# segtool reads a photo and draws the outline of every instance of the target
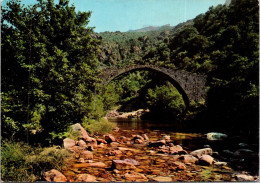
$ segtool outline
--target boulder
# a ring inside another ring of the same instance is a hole
[[[127,181],[131,182],[129,181],[139,182],[143,182],[148,180],[144,175],[133,171],[131,171],[129,172],[125,174],[124,173],[124,177]]]
[[[177,146],[173,146],[169,148],[169,154],[174,154],[172,155],[177,154],[186,154],[188,153],[184,150],[183,149],[180,145],[175,145]]]
[[[119,170],[124,170],[133,169],[137,168],[131,163],[127,162],[123,160],[112,160],[112,168]]]
[[[209,155],[202,155],[199,160],[199,164],[202,165],[206,165],[207,166],[212,165],[212,164],[214,160],[214,158]]]
[[[96,182],[96,177],[92,175],[88,174],[79,174],[76,179],[76,182]]]
[[[242,174],[238,174],[234,177],[239,181],[254,181],[254,177],[249,175]]]
[[[106,142],[110,144],[111,142],[115,142],[116,141],[115,137],[109,134],[104,136],[106,137],[105,138]]]
[[[83,158],[85,160],[93,160],[93,153],[89,151],[83,151],[82,153],[81,151],[80,158]]]
[[[67,180],[67,178],[60,172],[57,170],[53,169],[44,173],[44,179],[49,182],[66,182]]]
[[[186,170],[186,167],[184,163],[178,162],[174,162],[171,164],[177,167],[176,169],[179,170]]]
[[[144,138],[142,136],[138,135],[133,135],[133,139],[132,139],[134,143],[139,144],[145,143],[144,142]]]
[[[145,141],[149,141],[149,137],[145,134],[142,135]]]
[[[89,136],[85,129],[78,123],[75,124],[71,126],[73,131],[75,131],[79,133],[79,139],[84,139],[88,137],[89,137]]]
[[[82,147],[86,147],[87,145],[83,140],[79,140],[77,143],[78,146]]]
[[[113,142],[109,144],[111,145],[109,146],[116,147],[120,144],[117,142]]]
[[[211,148],[202,148],[204,149],[199,149],[191,152],[190,154],[195,157],[199,158],[203,155],[212,155],[213,152]]]
[[[223,140],[227,138],[229,136],[227,135],[222,133],[212,132],[210,133],[205,134],[207,135],[207,139],[211,141],[219,140]]]
[[[63,144],[65,149],[69,149],[76,145],[76,142],[72,139],[66,138],[63,140]]]
[[[141,164],[139,162],[133,159],[125,159],[124,161],[132,164],[136,166],[139,166]]]
[[[227,166],[227,162],[215,162],[214,165],[219,167],[226,166]]]
[[[186,164],[190,163],[194,163],[198,162],[198,159],[195,157],[191,155],[181,155],[178,159],[182,161],[182,162]]]
[[[239,157],[248,157],[254,155],[254,151],[253,151],[249,149],[241,149],[237,150],[234,154],[234,156]]]
[[[106,168],[107,166],[107,165],[101,162],[95,162],[93,163],[89,163],[88,166],[91,167],[102,168]]]
[[[134,142],[136,144],[143,144],[145,142],[140,139],[135,139]]]
[[[84,158],[79,158],[77,162],[78,163],[84,163],[85,162]]]
[[[157,176],[159,177],[154,177],[153,180],[159,182],[171,182],[172,180],[172,178],[170,177]]]
[[[120,136],[122,137],[119,137],[119,140],[124,143],[125,143],[129,140],[124,136]]]
[[[88,147],[93,147],[91,149],[97,148],[97,140],[95,138],[89,137],[87,138],[84,139],[84,140],[86,144]]]
[[[122,151],[118,150],[110,150],[107,154],[111,156],[116,156],[122,154]]]

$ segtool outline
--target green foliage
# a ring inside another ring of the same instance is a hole
[[[21,6],[20,1],[12,0],[8,0],[5,7],[2,6],[2,19],[1,26],[2,41],[1,48],[3,57],[2,62],[3,69],[2,76],[2,106],[3,136],[8,136],[33,130],[47,134],[51,131],[58,133],[62,133],[71,124],[81,121],[85,116],[93,118],[100,118],[103,113],[102,98],[93,94],[98,80],[98,61],[96,57],[98,50],[99,41],[94,36],[93,30],[86,27],[89,21],[90,12],[76,12],[74,5],[70,6],[68,0],[60,0],[57,4],[52,0],[39,0],[35,5],[28,7]]]
[[[83,123],[82,124],[83,128],[91,134],[106,134],[111,132],[116,126],[115,124],[108,121],[107,119],[103,118],[99,121],[97,121],[93,119],[85,119]]]
[[[156,88],[154,89],[148,89],[148,92],[146,96],[146,100],[149,108],[151,110],[151,114],[155,112],[161,115],[165,114],[170,115],[178,116],[180,114],[185,110],[185,105],[182,97],[180,93],[171,85],[169,86],[164,85],[160,86],[156,86]]]
[[[183,24],[176,26],[170,30],[166,31],[148,32],[143,33],[134,32],[135,36],[139,34],[139,38],[129,36],[129,33],[119,33],[99,34],[105,39],[101,49],[109,51],[109,53],[103,55],[101,61],[106,65],[152,64],[174,69],[186,70],[190,72],[202,74],[207,76],[208,94],[206,103],[207,109],[200,107],[191,107],[190,113],[204,112],[206,122],[211,121],[213,125],[222,122],[236,125],[237,123],[242,124],[246,121],[250,121],[251,125],[247,125],[247,127],[258,124],[258,115],[259,57],[259,6],[257,0],[233,0],[229,6],[223,5],[219,5],[215,7],[210,7],[208,11],[204,14],[199,15],[194,19]],[[112,62],[109,55],[117,55],[117,59]],[[117,52],[121,48],[123,49]]]
[[[1,149],[1,179],[5,181],[14,181],[33,182],[37,180],[41,180],[43,173],[51,169],[56,169],[60,171],[64,168],[64,160],[70,156],[70,153],[64,149],[60,149],[56,147],[44,148],[37,147],[39,148],[34,148],[25,144],[9,141],[3,141]]]

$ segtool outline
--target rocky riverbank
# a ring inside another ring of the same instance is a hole
[[[127,181],[161,181],[165,182],[172,181],[254,181],[259,177],[249,175],[245,172],[235,172],[226,162],[222,162],[217,159],[218,153],[209,147],[192,151],[181,146],[173,143],[173,137],[165,134],[161,134],[157,131],[152,131],[146,134],[142,131],[138,130],[121,130],[117,128],[109,135],[90,137],[84,129],[78,124],[73,125],[74,130],[79,131],[80,135],[79,140],[75,141],[71,139],[64,139],[64,147],[75,155],[67,161],[67,168],[61,172],[54,170],[45,173],[45,180],[50,181],[91,182],[97,181],[104,182],[118,181],[122,182]]]
[[[106,117],[109,118],[119,118],[123,119],[128,118],[139,118],[144,114],[149,112],[149,109],[140,109],[135,111],[129,112],[119,112],[115,110],[112,110],[107,113]]]

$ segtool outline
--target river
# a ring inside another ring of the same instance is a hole
[[[115,123],[120,129],[125,130],[137,130],[144,133],[157,133],[158,138],[164,135],[170,135],[171,139],[174,143],[182,146],[185,150],[192,151],[198,149],[207,147],[211,147],[215,153],[216,157],[221,161],[226,161],[234,170],[243,171],[247,171],[254,175],[258,174],[259,164],[259,156],[258,158],[259,150],[258,142],[255,138],[253,141],[251,137],[244,135],[240,135],[227,130],[228,134],[228,138],[224,140],[211,141],[207,139],[206,133],[215,132],[206,127],[202,128],[203,127],[190,124],[186,124],[185,122],[161,121],[162,120],[143,120],[136,118],[129,119],[109,118],[109,121]]]

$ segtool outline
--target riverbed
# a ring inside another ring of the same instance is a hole
[[[243,139],[230,136],[224,140],[208,140],[204,133],[200,133],[195,129],[187,129],[185,124],[181,125],[174,123],[155,121],[146,121],[138,119],[117,119],[115,118],[108,121],[115,123],[118,127],[110,135],[115,139],[107,143],[99,143],[97,147],[92,150],[93,158],[84,162],[79,162],[80,155],[70,160],[68,169],[63,172],[69,181],[77,181],[79,176],[83,174],[88,174],[94,176],[94,180],[104,182],[111,182],[118,181],[122,182],[139,181],[143,182],[148,181],[162,181],[166,182],[185,181],[249,181],[254,181],[258,179],[258,152],[253,144],[242,144],[244,147],[240,147]],[[205,164],[201,164],[201,161],[194,161],[190,159],[192,152],[199,149],[213,149],[210,153],[214,160],[213,163]],[[94,139],[106,139],[106,136],[98,135],[94,135]],[[239,155],[239,149],[249,149],[245,152]],[[130,165],[124,162],[127,159],[136,165]],[[179,150],[173,152],[167,150],[172,148]],[[122,161],[120,166],[115,163],[117,160]]]

